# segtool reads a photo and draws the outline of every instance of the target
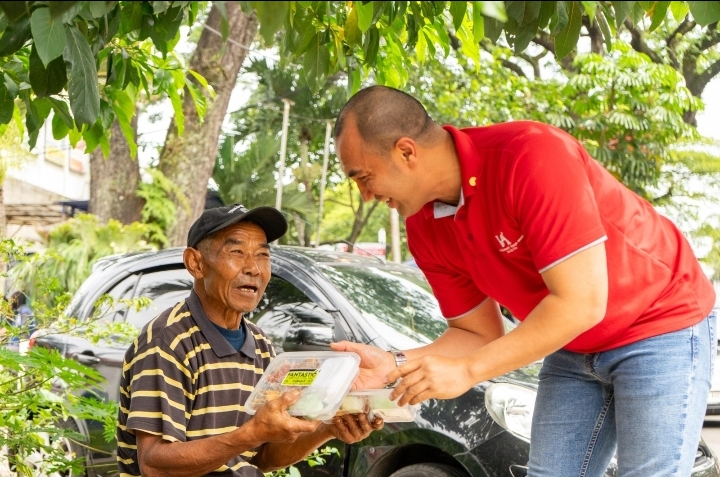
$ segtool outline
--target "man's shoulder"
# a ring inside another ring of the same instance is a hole
[[[183,300],[161,312],[147,323],[142,329],[132,346],[128,351],[129,354],[138,354],[151,347],[156,346],[161,343],[169,344],[179,335],[188,331],[194,324],[191,313],[185,300]]]
[[[273,345],[272,341],[264,331],[259,327],[253,323],[246,319],[246,325],[248,330],[253,336],[256,342],[261,349],[261,350],[266,351],[273,349]]]

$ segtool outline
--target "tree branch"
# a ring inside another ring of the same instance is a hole
[[[547,32],[543,31],[539,31],[538,34],[532,41],[537,44],[541,46],[547,50],[555,55],[555,50],[554,43],[550,36]],[[573,64],[575,56],[574,52],[571,52],[559,61],[559,63],[564,70],[572,72],[576,70]]]
[[[683,36],[695,27],[696,25],[695,21],[689,20],[688,15],[685,18],[671,34],[666,38],[665,43],[669,46],[673,42],[677,40],[677,35]]]
[[[526,61],[533,67],[533,71],[535,79],[541,79],[541,71],[539,61],[541,59],[549,53],[549,51],[545,49],[543,52],[535,56],[530,56],[524,53],[517,54],[516,56]]]
[[[706,51],[713,46],[720,43],[720,30],[717,29],[718,23],[716,22],[707,26],[707,31],[706,29],[707,35],[703,39],[698,45],[698,47],[701,52]]]
[[[631,45],[635,50],[648,56],[655,63],[664,64],[663,60],[656,52],[649,48],[642,37],[642,33],[637,29],[635,27],[631,20],[625,19],[624,25],[632,35]]]
[[[506,59],[501,59],[501,64],[506,68],[514,72],[518,75],[527,78],[527,76],[520,66]],[[489,40],[485,39],[480,42],[480,46],[486,51],[490,53],[492,52],[492,48],[489,44]]]

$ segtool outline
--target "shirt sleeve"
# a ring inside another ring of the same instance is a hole
[[[417,215],[407,218],[406,225],[408,240],[408,246],[418,266],[422,271],[427,279],[439,304],[443,316],[449,320],[461,317],[478,306],[487,298],[486,294],[479,290],[468,271],[458,246],[454,246],[456,238],[437,224],[427,224],[431,220],[452,220],[452,218],[437,219],[420,217],[425,213],[421,210]]]
[[[549,128],[523,141],[518,148],[511,148],[514,158],[509,190],[509,202],[513,207],[521,230],[538,271],[542,273],[575,254],[607,239],[589,175],[588,161],[593,161],[574,138],[555,128]]]
[[[127,430],[138,430],[161,436],[168,441],[186,441],[186,429],[190,403],[185,390],[192,390],[192,373],[175,355],[169,348],[160,341],[152,342],[145,350],[141,351],[129,365],[132,367],[131,380],[129,384],[130,400],[126,425]]]

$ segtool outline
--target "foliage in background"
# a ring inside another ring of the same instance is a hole
[[[6,345],[15,338],[23,345],[27,343],[27,329],[12,326],[12,309],[6,298],[0,298],[0,448],[9,449],[6,460],[22,476],[48,475],[73,469],[77,474],[82,467],[82,461],[70,459],[63,449],[53,444],[63,437],[82,443],[82,437],[65,428],[61,423],[72,417],[95,420],[104,423],[104,436],[109,440],[114,437],[117,412],[117,403],[107,403],[92,396],[104,378],[95,370],[44,348],[34,347],[26,354],[6,349]],[[1,240],[0,245],[0,261],[22,268],[29,264],[40,268],[34,283],[35,291],[57,297],[51,304],[39,299],[31,302],[33,317],[38,333],[56,332],[80,335],[95,342],[104,338],[108,331],[112,331],[115,339],[123,336],[128,343],[138,331],[116,323],[114,329],[96,326],[98,320],[102,319],[104,312],[116,306],[110,297],[103,297],[92,319],[81,326],[75,319],[63,315],[69,296],[58,280],[46,273],[36,257],[30,255],[20,246],[11,240]],[[30,293],[21,282],[13,280],[10,284],[11,289]],[[126,300],[123,306],[145,307],[147,300],[134,301]],[[39,455],[43,458],[32,458]]]
[[[303,460],[309,467],[313,467],[326,464],[325,458],[334,454],[339,455],[338,449],[327,446],[313,451],[313,452]],[[301,473],[297,467],[291,465],[287,468],[263,474],[267,477],[301,477]]]
[[[179,96],[186,87],[201,114],[203,78],[196,76],[197,84],[187,81],[171,51],[178,41],[180,24],[193,25],[199,11],[199,2],[73,2],[17,1],[0,3],[0,71],[5,75],[0,87],[0,124],[7,124],[13,116],[25,116],[31,146],[50,109],[57,115],[55,133],[59,138],[69,135],[75,143],[82,134],[91,150],[98,144],[107,150],[107,132],[116,116],[129,142],[134,144],[129,123],[137,91],[145,89],[148,96],[161,89],[172,101],[179,131],[182,127],[182,110]],[[484,37],[494,42],[502,33],[516,53],[521,52],[543,30],[554,41],[556,58],[563,59],[576,47],[585,17],[597,24],[608,47],[626,17],[634,25],[649,16],[652,31],[664,23],[670,12],[679,20],[689,12],[700,26],[720,20],[720,6],[715,2],[650,2],[588,1],[508,2],[494,1],[462,2],[239,2],[247,13],[255,11],[260,21],[260,33],[268,44],[274,43],[276,31],[285,30],[280,47],[283,56],[303,64],[304,78],[311,90],[320,91],[327,77],[339,71],[348,72],[348,89],[354,92],[373,70],[379,83],[400,87],[406,82],[410,51],[422,57],[433,55],[439,50],[449,53],[450,42],[445,19],[451,20],[457,37],[465,41],[468,54],[479,60],[479,43]],[[159,55],[137,47],[149,38]],[[104,84],[98,83],[98,72],[104,72]]]
[[[283,28],[281,55],[303,64],[306,82],[313,91],[319,91],[328,76],[346,70],[349,79],[348,89],[356,92],[364,78],[374,71],[378,83],[398,87],[403,86],[408,79],[411,52],[415,52],[420,58],[432,56],[441,51],[448,55],[451,43],[446,26],[446,19],[450,19],[457,37],[466,43],[467,55],[479,62],[479,43],[484,37],[494,42],[503,34],[509,46],[520,54],[537,35],[545,35],[553,41],[555,58],[561,60],[573,51],[580,37],[584,20],[595,23],[609,49],[612,44],[615,34],[627,18],[632,26],[649,17],[651,31],[663,24],[671,13],[679,21],[689,12],[699,25],[708,25],[720,19],[720,5],[715,2],[674,2],[671,10],[669,2],[576,1],[512,2],[489,1],[467,2],[394,2],[390,1],[354,2],[240,2],[246,12],[256,11],[260,22],[260,33],[268,44],[273,43],[275,32]]]
[[[64,302],[75,292],[91,272],[93,264],[101,257],[133,251],[151,250],[155,248],[150,241],[152,230],[148,225],[139,223],[124,225],[112,219],[106,224],[99,224],[96,218],[89,214],[80,214],[57,227],[48,234],[46,241],[46,250],[23,261],[11,270],[11,276],[17,287],[25,291],[35,303],[43,302],[49,306],[55,306]],[[53,284],[51,289],[43,289],[48,283]]]
[[[6,173],[9,168],[19,168],[23,163],[34,159],[36,157],[29,152],[23,144],[22,130],[15,121],[4,125],[0,126],[0,188],[4,182]]]
[[[99,145],[106,156],[109,149],[109,130],[116,118],[135,156],[136,148],[130,120],[134,114],[137,96],[142,90],[148,97],[163,93],[171,98],[178,119],[183,115],[180,98],[186,87],[195,100],[201,117],[204,99],[199,86],[186,81],[184,60],[172,51],[179,39],[179,28],[185,21],[192,26],[197,15],[198,2],[71,2],[0,2],[0,71],[5,79],[0,85],[0,124],[7,124],[14,116],[18,121],[24,116],[30,146],[34,148],[40,128],[53,110],[52,131],[56,140],[68,136],[73,147],[83,137],[89,153]],[[201,86],[205,80],[191,71]]]
[[[160,171],[156,168],[149,168],[144,171],[151,177],[151,182],[141,182],[135,194],[145,200],[141,212],[141,221],[149,229],[145,234],[149,242],[162,248],[168,246],[167,232],[176,220],[177,207],[171,198],[175,198],[185,210],[190,208],[187,199],[179,188]]]

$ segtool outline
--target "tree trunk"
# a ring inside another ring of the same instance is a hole
[[[139,164],[137,159],[132,159],[127,141],[117,121],[111,126],[110,149],[109,156],[105,159],[99,147],[90,156],[90,191],[89,212],[97,216],[101,223],[105,223],[110,219],[115,219],[126,225],[140,220],[143,201],[136,193],[140,180]],[[133,117],[131,124],[137,139],[137,118]]]
[[[374,200],[367,213],[364,213],[366,204],[361,198],[357,209],[354,214],[354,219],[351,232],[348,238],[349,245],[348,246],[348,252],[353,252],[355,243],[358,239],[373,212],[380,202]]]
[[[254,15],[249,16],[243,13],[236,2],[226,2],[225,7],[229,24],[229,36],[227,42],[207,28],[203,29],[189,67],[205,77],[214,90],[215,98],[207,97],[207,107],[204,119],[200,121],[193,100],[187,93],[183,100],[184,124],[185,128],[183,136],[178,136],[175,120],[171,123],[159,163],[159,170],[177,186],[187,199],[190,206],[189,210],[177,202],[177,221],[166,234],[171,246],[184,245],[191,223],[198,218],[204,209],[207,186],[213,170],[218,149],[218,140],[232,90],[235,86],[240,69],[257,30],[257,22]],[[221,13],[214,4],[207,19],[207,26],[217,31],[221,31]],[[188,81],[196,82],[189,74]]]

